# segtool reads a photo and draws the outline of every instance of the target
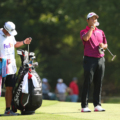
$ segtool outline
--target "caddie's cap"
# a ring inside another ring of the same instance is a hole
[[[17,35],[17,31],[15,29],[15,24],[12,22],[9,21],[5,23],[4,26],[4,28],[7,32],[8,30],[8,33],[12,36],[13,36]]]

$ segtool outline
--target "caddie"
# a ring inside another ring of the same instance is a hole
[[[4,115],[9,115],[13,116],[14,115],[18,115],[18,114],[13,112],[10,108],[12,100],[12,91],[15,84],[15,75],[17,70],[15,56],[15,48],[21,47],[22,45],[29,44],[31,43],[31,39],[27,38],[25,40],[21,41],[20,42],[16,41],[14,36],[17,35],[17,31],[15,29],[15,24],[13,22],[9,21],[7,22],[5,22],[4,27],[0,29],[0,58],[5,58],[9,60],[8,68],[9,70],[9,75],[6,76],[5,82],[5,86],[6,90],[5,95],[6,107]]]

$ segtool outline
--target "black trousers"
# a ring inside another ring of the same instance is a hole
[[[93,81],[94,84],[93,100],[93,102],[94,106],[101,105],[101,95],[102,85],[102,81],[104,76],[105,68],[105,59],[104,57],[100,58],[96,58],[84,56],[83,64],[84,72],[84,81],[82,93],[81,102],[81,107],[83,108],[88,106],[88,99],[89,95],[90,85]]]

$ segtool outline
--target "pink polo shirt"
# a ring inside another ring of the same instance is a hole
[[[96,27],[95,30],[93,30],[92,34],[89,40],[88,41],[84,41],[83,38],[84,35],[89,31],[90,27],[87,26],[86,29],[80,31],[80,38],[82,39],[84,47],[84,56],[92,57],[99,58],[103,57],[104,55],[105,54],[100,54],[98,48],[99,50],[99,44],[102,43],[107,44],[107,42],[104,32]]]

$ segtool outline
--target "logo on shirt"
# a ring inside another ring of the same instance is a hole
[[[5,48],[9,48],[13,47],[13,44],[9,43],[8,45],[4,44],[4,50]]]
[[[101,32],[102,31],[96,30],[96,32],[101,33]]]

